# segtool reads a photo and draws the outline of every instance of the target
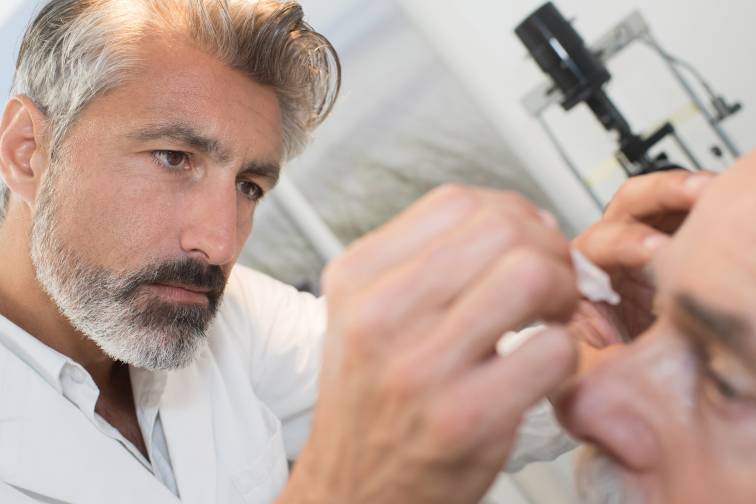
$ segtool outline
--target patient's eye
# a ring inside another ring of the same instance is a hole
[[[733,384],[729,383],[726,379],[714,372],[709,369],[708,375],[710,380],[711,379],[719,394],[724,398],[733,400],[741,397],[741,395]]]
[[[749,369],[745,368],[738,358],[729,351],[716,344],[710,344],[701,351],[701,363],[705,382],[705,393],[708,399],[715,401],[734,403],[756,406],[756,379]]]

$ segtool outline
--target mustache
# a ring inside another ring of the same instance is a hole
[[[156,283],[167,284],[181,284],[208,291],[207,295],[212,306],[217,306],[221,298],[226,285],[227,279],[221,268],[216,265],[210,265],[194,259],[184,258],[170,260],[152,264],[128,276],[119,297],[125,299],[133,297],[137,289],[143,285]]]
[[[599,448],[590,445],[582,447],[578,453],[576,461],[576,476],[575,480],[580,501],[586,504],[641,504],[643,500],[640,495],[627,485],[622,476],[619,465],[613,457]]]

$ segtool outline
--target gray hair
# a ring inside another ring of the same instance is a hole
[[[326,38],[312,29],[304,20],[301,6],[295,1],[271,0],[51,0],[41,10],[24,35],[18,57],[12,95],[27,95],[46,115],[50,158],[55,159],[68,133],[80,114],[93,99],[113,89],[134,74],[137,64],[134,48],[145,35],[157,32],[182,36],[229,67],[243,72],[258,83],[275,88],[281,110],[284,154],[289,159],[299,154],[306,144],[310,133],[328,116],[338,96],[341,80],[340,62],[336,51]],[[0,177],[0,223],[7,205],[7,188]]]

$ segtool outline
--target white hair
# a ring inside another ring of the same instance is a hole
[[[588,445],[581,448],[578,454],[576,466],[576,483],[580,501],[586,504],[640,504],[644,501],[637,490],[631,487],[624,480],[617,462],[607,454],[593,446]]]
[[[51,0],[42,9],[28,28],[22,40],[11,95],[27,95],[46,116],[50,158],[55,159],[70,129],[84,108],[95,98],[111,90],[133,75],[138,65],[135,48],[147,34],[179,35],[233,69],[241,70],[252,79],[275,88],[281,109],[284,153],[287,160],[295,156],[305,147],[310,132],[330,113],[339,91],[341,75],[339,59],[330,42],[304,22],[302,9],[297,2],[276,0]],[[7,206],[7,188],[0,177],[0,222]]]

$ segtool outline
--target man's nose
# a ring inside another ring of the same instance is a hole
[[[213,265],[223,265],[232,262],[236,255],[238,224],[238,212],[235,185],[226,181],[205,181],[192,191],[189,203],[185,207],[184,222],[180,240],[182,249],[190,255],[196,255]]]
[[[680,339],[649,334],[630,346],[608,349],[597,364],[579,378],[557,401],[557,410],[561,421],[574,436],[596,443],[629,466],[639,470],[650,468],[661,457],[660,434],[667,434],[667,429],[675,429],[674,423],[686,417],[685,405],[691,396],[691,353]]]

